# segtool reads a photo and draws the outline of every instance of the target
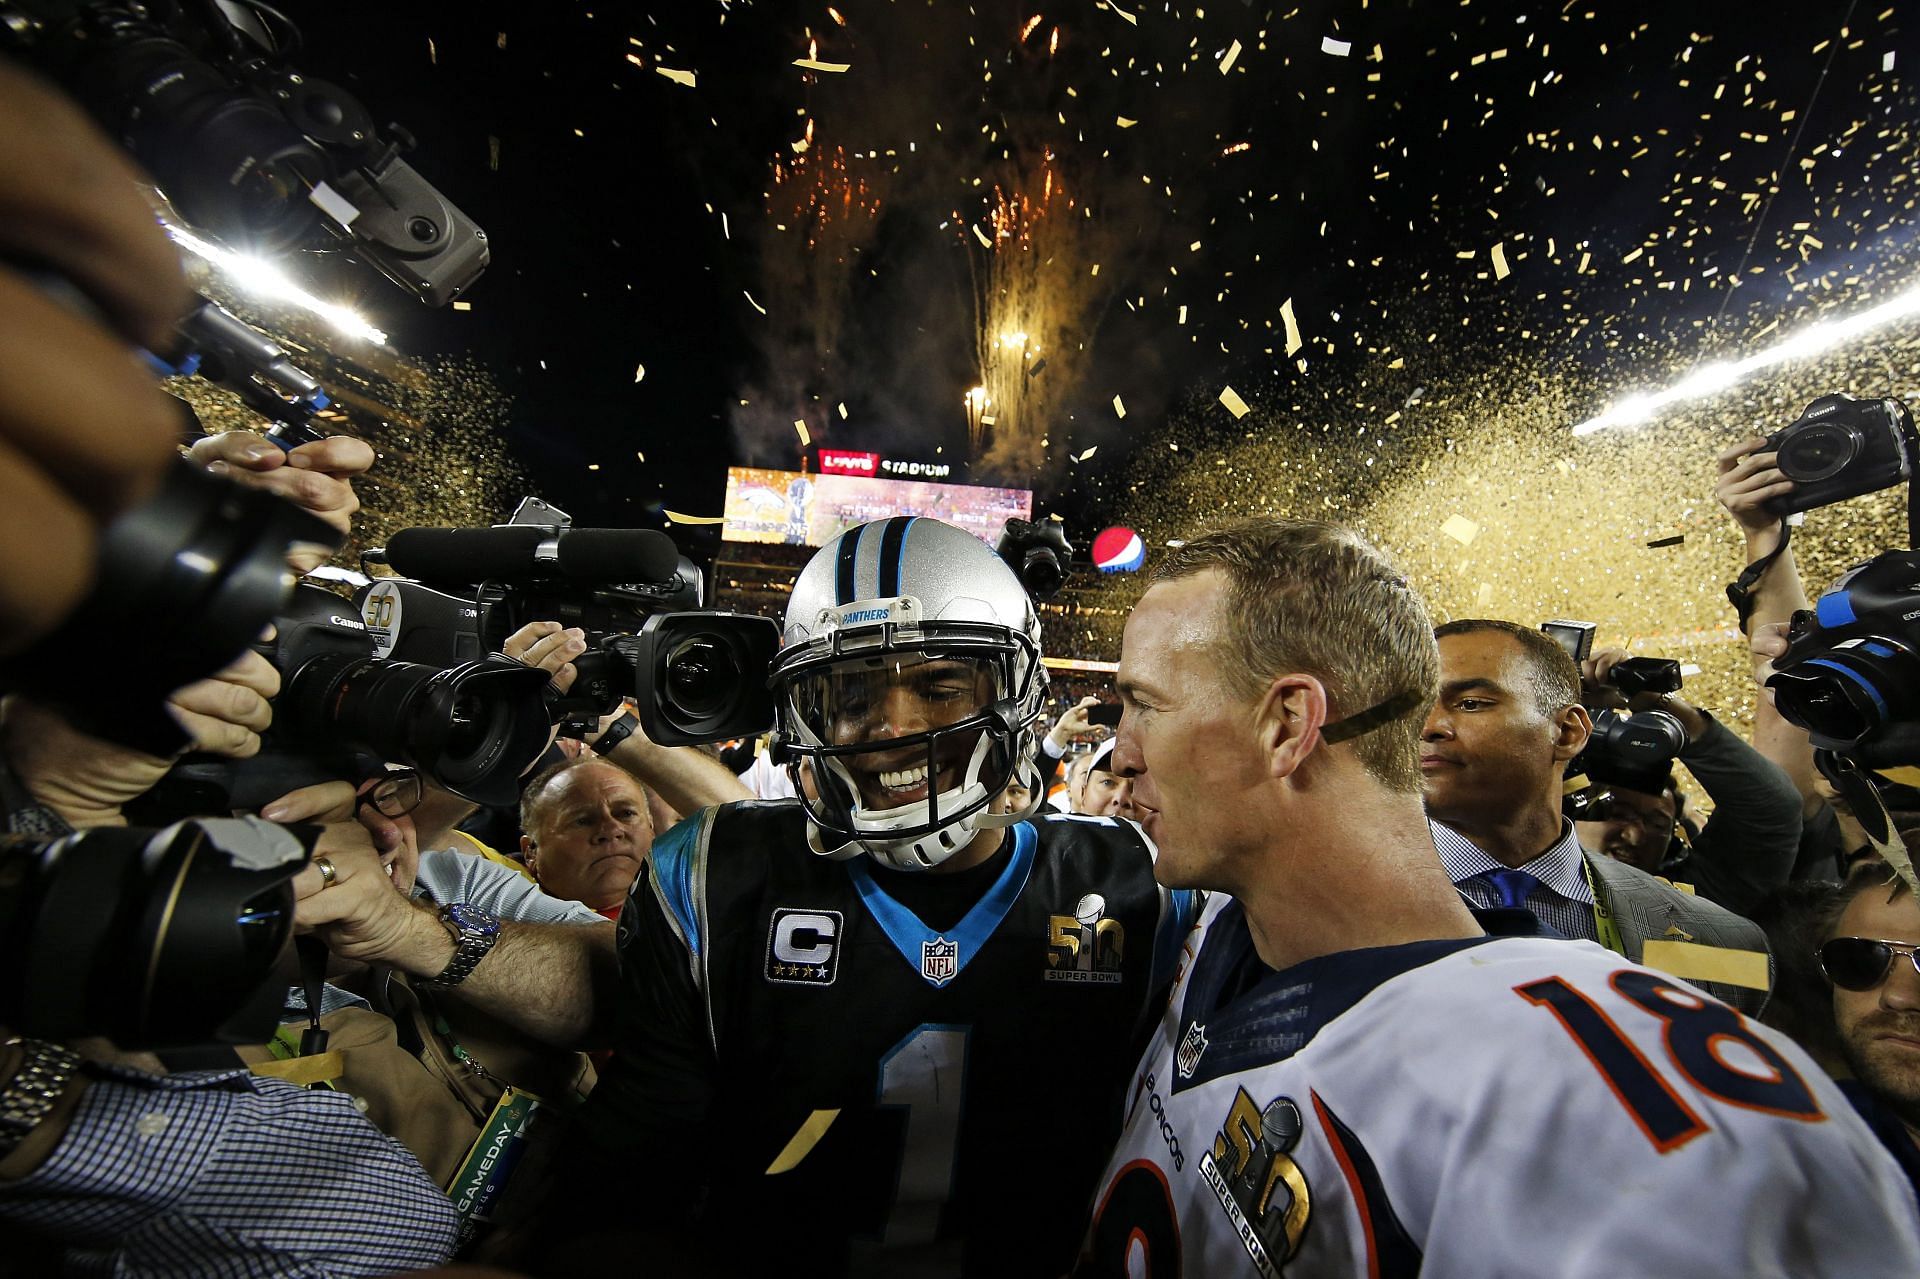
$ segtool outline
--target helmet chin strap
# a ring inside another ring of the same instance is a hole
[[[886,867],[904,870],[926,870],[938,865],[970,844],[981,828],[995,828],[1013,824],[1019,817],[974,813],[920,835],[889,840],[882,829],[853,834],[842,844],[829,848],[821,838],[821,827],[813,820],[809,808],[808,837],[810,850],[832,860],[846,860],[864,853]],[[875,820],[894,820],[898,825],[911,826],[928,820],[934,803],[932,799],[868,813],[856,807],[852,814],[854,825],[870,824]],[[978,781],[937,795],[942,810],[963,808],[983,798]],[[988,734],[981,734],[962,776],[975,776],[993,744]],[[930,768],[928,785],[937,783],[937,773]],[[1026,816],[1035,810],[1030,803]]]

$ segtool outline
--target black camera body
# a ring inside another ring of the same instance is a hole
[[[1888,551],[1844,573],[1810,610],[1798,611],[1790,621],[1787,653],[1776,660],[1768,683],[1781,716],[1807,730],[1816,749],[1859,757],[1871,766],[1920,762],[1920,551]]]
[[[1593,716],[1593,730],[1585,748],[1568,767],[1569,779],[1584,775],[1596,787],[1616,786],[1656,795],[1670,783],[1672,765],[1688,742],[1686,730],[1677,718],[1666,711],[1652,710],[1626,715],[1613,710],[1601,710]]]
[[[1909,478],[1920,450],[1908,408],[1897,399],[1859,399],[1837,392],[1815,399],[1796,421],[1768,437],[1765,448],[1777,453],[1776,467],[1797,486],[1794,491],[1769,501],[1768,509],[1780,515],[1809,510],[1887,488]]]
[[[378,656],[353,603],[321,587],[302,582],[276,620],[274,637],[255,646],[281,673],[282,685],[260,754],[242,761],[196,754],[184,758],[132,811],[146,819],[257,808],[300,786],[372,772],[383,761],[413,765],[442,787],[477,803],[509,806],[517,800],[519,775],[545,749],[550,723],[544,699],[546,676],[498,653],[442,666],[391,660]]]
[[[774,723],[773,699],[766,680],[779,644],[779,627],[772,619],[702,609],[700,572],[663,535],[643,530],[576,529],[567,524],[510,524],[487,529],[408,529],[395,534],[379,557],[415,578],[377,578],[358,597],[362,616],[380,656],[434,664],[457,662],[500,650],[509,636],[529,622],[548,621],[584,630],[587,650],[573,661],[577,676],[568,692],[547,691],[547,711],[563,733],[582,735],[629,698],[636,702],[647,736],[661,745],[685,745],[760,734]],[[565,517],[541,504],[538,518]]]
[[[1060,522],[1049,519],[1032,521],[1010,518],[1006,522],[995,551],[1014,571],[1029,595],[1036,600],[1050,599],[1062,588],[1069,571],[1073,551]]]
[[[154,175],[186,220],[237,246],[269,253],[309,241],[319,224],[398,285],[432,305],[445,305],[465,292],[489,263],[486,234],[399,156],[413,141],[398,125],[378,129],[365,106],[339,86],[301,73],[284,61],[292,24],[266,6],[223,6],[215,0],[0,0],[0,47],[19,53],[68,89]]]

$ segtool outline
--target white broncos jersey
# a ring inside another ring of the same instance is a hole
[[[1143,1056],[1124,1134],[1101,1180],[1081,1274],[1137,1276],[1444,1277],[1867,1277],[1920,1275],[1920,1209],[1902,1172],[1832,1083],[1789,1041],[1681,982],[1628,962],[1592,943],[1517,937],[1423,943],[1331,955],[1276,973],[1258,965],[1239,904],[1217,898],[1194,933],[1167,1012]]]

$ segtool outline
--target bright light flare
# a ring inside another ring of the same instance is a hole
[[[1676,384],[1660,392],[1629,395],[1598,416],[1573,427],[1575,436],[1589,435],[1608,428],[1642,423],[1670,404],[1711,395],[1730,388],[1754,372],[1789,361],[1817,355],[1876,328],[1920,312],[1920,287],[1916,287],[1868,310],[1842,320],[1817,323],[1768,348],[1737,361],[1721,362],[1703,366]]]
[[[167,224],[165,230],[181,246],[214,266],[235,285],[256,296],[298,307],[320,317],[343,335],[381,345],[387,344],[387,335],[350,308],[323,300],[302,287],[275,264],[267,260],[237,253],[200,238],[184,228]]]

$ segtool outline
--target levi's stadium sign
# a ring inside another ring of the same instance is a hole
[[[821,448],[817,456],[820,473],[864,476],[873,476],[879,473],[881,458],[877,453]]]

